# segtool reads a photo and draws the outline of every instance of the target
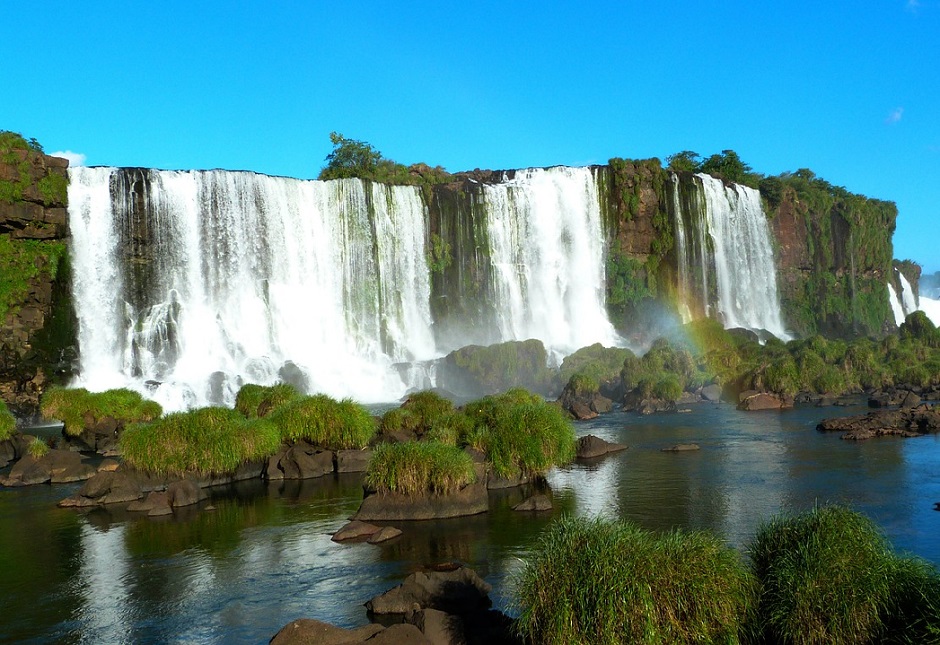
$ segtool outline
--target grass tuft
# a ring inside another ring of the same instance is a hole
[[[306,440],[315,445],[330,450],[366,448],[376,431],[376,425],[372,416],[363,406],[348,399],[338,401],[326,395],[319,394],[296,398],[275,409],[267,418],[279,429],[282,439],[291,441]]]
[[[301,396],[294,386],[286,383],[279,383],[271,386],[263,386],[255,384],[245,384],[239,390],[236,396],[235,409],[242,413],[245,417],[251,419],[265,417],[282,405]]]
[[[50,447],[45,441],[38,437],[33,437],[27,447],[27,453],[31,456],[38,459],[48,454]]]
[[[158,403],[145,399],[137,392],[126,389],[113,389],[98,393],[92,393],[83,388],[68,389],[62,388],[51,388],[43,395],[40,405],[41,414],[46,418],[57,419],[63,422],[65,433],[71,436],[81,435],[85,428],[95,425],[107,416],[124,423],[152,421],[162,415],[162,408]]]
[[[477,480],[470,456],[456,446],[448,445],[435,441],[411,441],[400,443],[378,445],[373,452],[364,481],[368,487],[380,492],[393,492],[407,495],[440,494],[449,494]]]
[[[281,444],[280,433],[275,425],[264,419],[245,419],[238,411],[220,407],[210,407],[186,412],[173,413],[153,422],[132,424],[126,428],[120,439],[124,461],[140,469],[157,474],[178,475],[190,473],[204,474],[218,474],[231,473],[246,462],[266,457],[274,453]]]
[[[10,438],[14,434],[16,426],[16,419],[9,411],[4,401],[0,398],[0,442]]]
[[[519,615],[517,626],[521,636],[529,643],[577,643],[585,645],[621,643],[738,643],[742,635],[751,591],[751,581],[737,554],[712,535],[700,532],[672,532],[661,536],[642,530],[630,522],[566,517],[554,523],[542,536],[513,586]]]

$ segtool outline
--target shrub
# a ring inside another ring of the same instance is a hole
[[[365,479],[366,485],[379,492],[394,492],[408,495],[447,494],[475,481],[476,477],[471,457],[461,449],[435,441],[413,441],[378,445],[371,456]]]
[[[634,354],[627,348],[607,348],[598,343],[580,349],[563,359],[559,372],[561,382],[568,382],[576,374],[582,374],[599,383],[608,382],[616,380],[626,358]]]
[[[677,401],[682,395],[684,390],[678,376],[674,374],[665,374],[654,386],[652,392],[654,397],[668,401]]]
[[[14,416],[9,411],[4,401],[0,398],[0,441],[8,439],[13,435],[16,427],[16,421]]]
[[[162,407],[154,401],[146,400],[137,392],[126,389],[113,389],[98,393],[92,393],[83,388],[68,389],[52,388],[43,395],[40,406],[43,417],[57,419],[63,422],[65,433],[72,436],[80,436],[89,421],[92,426],[108,416],[120,422],[127,423],[152,421],[162,414]]]
[[[242,413],[246,418],[260,418],[268,415],[277,408],[290,401],[301,396],[294,386],[286,383],[280,383],[270,386],[263,386],[255,384],[246,384],[240,388],[236,396],[235,409]]]
[[[380,428],[383,433],[390,433],[402,431],[411,432],[421,436],[428,432],[437,421],[453,412],[453,405],[450,401],[431,391],[421,391],[409,395],[400,408],[391,409],[384,414],[380,423]]]
[[[49,446],[45,441],[38,437],[33,437],[27,447],[27,453],[31,456],[38,459],[46,455],[49,451]]]
[[[769,390],[787,396],[795,395],[799,389],[799,374],[796,364],[790,354],[786,355],[776,359],[768,365],[764,373],[764,385]]]
[[[172,413],[151,423],[138,423],[127,426],[120,439],[121,449],[126,462],[140,469],[159,474],[219,474],[232,472],[248,461],[264,458],[276,452],[281,443],[281,438],[277,427],[266,419],[247,419],[237,411],[225,408],[211,407],[186,412]]]
[[[882,619],[892,597],[892,579],[896,561],[885,540],[870,520],[845,508],[835,506],[820,508],[795,517],[776,519],[760,527],[749,549],[753,572],[759,585],[758,610],[760,629],[769,642],[839,644],[875,642],[883,630]]]
[[[514,584],[514,595],[519,614],[517,626],[522,637],[532,643],[610,644],[615,643],[738,643],[750,596],[751,583],[735,552],[710,535],[698,532],[674,532],[658,536],[627,522],[598,519],[566,518],[556,522],[544,533]]]
[[[583,372],[578,372],[571,376],[567,383],[565,390],[572,393],[577,396],[583,396],[595,394],[599,391],[600,385],[597,379]]]
[[[467,443],[474,430],[474,421],[461,411],[453,411],[436,419],[424,438],[431,441],[438,441],[445,444],[455,446]]]
[[[331,450],[346,449],[360,449],[366,447],[376,432],[375,421],[365,408],[349,399],[338,401],[326,395],[320,394],[296,398],[274,410],[267,418],[279,429],[282,439],[292,441],[305,440],[320,447]]]

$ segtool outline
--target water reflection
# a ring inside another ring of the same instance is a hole
[[[493,599],[498,608],[509,606],[510,579],[550,521],[564,513],[628,518],[649,529],[693,528],[713,530],[737,547],[745,545],[761,522],[782,511],[800,511],[828,501],[848,502],[877,521],[897,545],[940,563],[940,514],[931,509],[940,498],[940,437],[855,443],[814,432],[819,418],[833,411],[801,410],[780,414],[742,414],[721,406],[686,415],[639,416],[616,413],[578,426],[578,432],[628,444],[626,451],[554,471],[548,478],[555,508],[549,513],[517,513],[510,509],[534,489],[492,491],[489,514],[436,522],[400,522],[404,535],[383,545],[333,543],[329,538],[358,507],[362,494],[360,475],[271,484],[249,482],[212,491],[212,498],[195,509],[181,509],[168,518],[150,519],[115,507],[82,513],[54,506],[76,486],[43,486],[0,492],[0,642],[266,642],[281,626],[298,617],[311,617],[350,627],[368,622],[362,602],[400,583],[406,574],[423,565],[452,560],[467,562],[494,586]],[[661,452],[676,443],[698,443],[702,450],[683,453]]]

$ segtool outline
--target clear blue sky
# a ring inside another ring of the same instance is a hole
[[[707,155],[732,148],[758,172],[770,174],[807,167],[834,184],[899,204],[895,257],[915,259],[932,272],[940,266],[940,0],[881,0],[874,2],[426,2],[9,2],[2,8],[7,29],[3,60],[0,126],[38,139],[49,152],[69,150],[86,156],[88,165],[245,169],[304,178],[316,176],[330,147],[330,130],[372,143],[387,156],[405,164],[422,161],[452,170],[603,163],[611,157],[663,157],[686,148]]]

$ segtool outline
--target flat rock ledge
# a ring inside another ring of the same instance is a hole
[[[860,441],[885,436],[897,436],[909,438],[940,432],[940,406],[926,404],[921,404],[916,407],[896,410],[876,410],[863,415],[823,420],[816,426],[819,432],[843,432],[841,439]]]
[[[355,541],[359,542],[366,541],[371,544],[379,544],[390,540],[402,535],[402,531],[396,527],[388,526],[381,527],[365,522],[354,520],[344,526],[331,537],[332,541],[336,542]]]
[[[378,521],[392,522],[397,521],[440,519],[480,514],[488,511],[489,503],[486,483],[482,480],[464,487],[455,493],[444,495],[430,494],[417,496],[395,493],[366,491],[366,495],[358,510],[351,519],[367,522]]]
[[[67,483],[88,480],[96,474],[97,469],[89,463],[85,459],[80,453],[67,450],[50,449],[43,457],[35,457],[28,454],[23,455],[12,467],[7,476],[0,481],[3,486],[14,487],[50,483]]]
[[[700,450],[700,445],[693,443],[684,443],[682,444],[676,444],[670,447],[662,449],[662,452],[691,452]]]
[[[591,459],[600,457],[614,452],[618,452],[627,449],[626,445],[607,441],[594,435],[586,435],[578,439],[576,443],[576,458],[581,459]]]

